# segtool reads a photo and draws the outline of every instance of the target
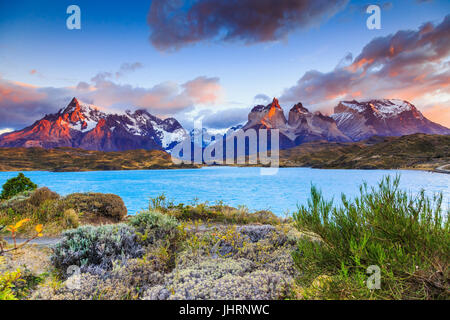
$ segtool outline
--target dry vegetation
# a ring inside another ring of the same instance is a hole
[[[57,148],[53,149],[33,148],[0,148],[0,171],[29,171],[33,170],[52,171],[84,171],[107,170],[128,170],[151,169],[164,169],[181,168],[173,163],[169,154],[164,151],[156,150],[134,150],[118,152],[108,152],[94,151],[72,148]],[[186,164],[181,167],[191,167]]]
[[[450,136],[438,135],[415,134],[401,137],[373,137],[365,141],[354,143],[340,143],[318,142],[306,143],[294,148],[280,151],[280,160],[281,166],[288,167],[299,167],[357,169],[408,169],[431,170],[443,165],[450,163]]]

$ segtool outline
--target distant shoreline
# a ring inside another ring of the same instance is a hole
[[[296,147],[280,150],[279,168],[293,167],[298,168],[337,169],[361,169],[374,170],[378,169],[393,170],[419,170],[450,174],[450,135],[440,135],[414,134],[400,137],[373,137],[364,141],[344,143],[320,141],[305,142]],[[161,150],[145,150],[141,149],[124,151],[108,152],[86,150],[77,148],[63,147],[48,149],[34,147],[32,148],[0,148],[0,172],[31,171],[70,172],[148,170],[175,169],[191,169],[205,167],[223,166],[224,165],[174,164],[170,154]],[[236,164],[230,166],[255,167],[265,167],[261,165],[242,165]]]

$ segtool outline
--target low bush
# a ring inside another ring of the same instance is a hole
[[[144,296],[144,299],[151,300],[188,300],[221,299],[225,300],[240,299],[254,299],[263,300],[284,298],[288,293],[289,281],[282,274],[261,270],[256,270],[255,264],[251,260],[241,259],[237,260],[231,259],[217,258],[219,259],[207,259],[198,264],[182,269],[176,269],[165,278],[164,284],[158,285],[148,290]]]
[[[79,216],[74,209],[68,209],[64,211],[63,218],[63,222],[64,228],[76,228],[80,225]]]
[[[32,193],[31,194],[29,199],[28,200],[31,205],[37,207],[41,206],[45,201],[52,200],[57,200],[60,198],[58,194],[57,193],[52,191],[46,187],[43,187],[36,190]]]
[[[70,228],[75,228],[81,224],[91,224],[95,225],[119,222],[125,219],[127,211],[122,199],[118,196],[109,194],[90,193],[84,194],[71,194],[66,197],[61,197],[44,186],[34,191],[27,191],[13,197],[0,203],[0,225],[5,225],[14,224],[22,219],[29,219],[35,224],[46,224],[46,235],[52,235],[59,234],[64,230]],[[34,231],[26,226],[20,233],[26,235]]]
[[[294,260],[302,276],[299,280],[301,286],[308,288],[321,276],[329,276],[326,286],[313,286],[313,290],[302,291],[305,298],[360,299],[449,299],[450,223],[448,219],[449,211],[444,213],[441,207],[442,195],[433,198],[427,197],[423,191],[416,195],[411,195],[399,189],[399,176],[394,179],[386,176],[376,188],[370,188],[365,184],[361,186],[359,197],[351,201],[342,195],[342,206],[333,206],[332,201],[326,201],[318,189],[311,187],[311,198],[306,206],[301,206],[293,216],[299,231],[312,232],[320,237],[319,241],[300,240],[294,255]],[[368,284],[377,284],[368,279],[369,265],[374,270],[379,267],[381,283],[380,289],[369,288]]]
[[[149,210],[152,211],[158,211],[175,217],[180,221],[196,221],[200,220],[204,222],[213,222],[233,224],[249,224],[253,223],[270,224],[274,225],[282,223],[284,219],[281,219],[271,212],[266,210],[253,212],[249,212],[248,208],[242,206],[235,208],[226,205],[219,201],[211,205],[206,202],[204,203],[199,203],[195,200],[191,205],[186,205],[182,203],[176,204],[172,201],[168,201],[164,195],[161,195],[150,199]]]
[[[115,222],[121,222],[127,214],[127,209],[122,199],[118,196],[113,194],[93,193],[75,193],[69,195],[64,199],[67,207],[74,208],[77,212],[81,212],[87,214],[93,214],[96,216],[108,218]]]
[[[141,259],[131,259],[122,264],[118,264],[107,274],[101,275],[89,273],[74,274],[63,282],[56,286],[46,285],[40,286],[33,294],[31,298],[37,300],[124,300],[139,299],[147,289],[163,282],[163,275],[158,271],[154,269],[152,264]]]
[[[132,258],[141,257],[144,253],[142,246],[138,243],[135,231],[132,227],[126,224],[117,224],[115,225],[107,225],[96,227],[88,225],[63,232],[63,238],[54,248],[51,258],[52,264],[61,271],[63,275],[67,275],[67,270],[71,265],[79,266],[82,272],[102,273],[103,271],[112,269],[114,260],[125,261]]]
[[[177,219],[171,216],[155,211],[144,211],[139,213],[134,216],[130,217],[129,224],[135,228],[139,235],[141,240],[146,244],[151,244],[155,243],[159,240],[169,240],[173,239],[176,235],[178,223]]]

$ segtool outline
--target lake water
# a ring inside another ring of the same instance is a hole
[[[444,206],[449,208],[450,194],[449,190],[450,175],[446,174],[407,170],[330,170],[303,168],[280,168],[277,174],[272,176],[260,175],[260,168],[212,167],[199,169],[159,170],[68,172],[59,173],[49,172],[26,172],[25,174],[40,186],[45,186],[62,195],[77,192],[91,192],[113,193],[122,197],[130,215],[148,207],[149,198],[165,193],[168,199],[178,203],[191,204],[196,197],[200,201],[208,201],[212,203],[217,200],[223,200],[225,204],[233,206],[244,205],[252,210],[267,209],[277,214],[294,211],[298,204],[306,204],[310,191],[311,184],[317,185],[328,199],[333,197],[339,202],[341,192],[350,197],[358,196],[360,184],[365,181],[370,185],[375,185],[383,176],[401,174],[401,187],[415,194],[423,188],[430,195],[436,192],[444,192]],[[0,186],[9,178],[16,176],[18,172],[0,172]]]

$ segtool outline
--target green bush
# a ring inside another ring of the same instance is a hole
[[[293,216],[297,227],[300,231],[314,233],[320,237],[320,241],[313,241],[305,239],[299,241],[298,248],[293,254],[294,260],[302,275],[298,282],[304,287],[310,286],[319,276],[331,276],[329,283],[313,292],[309,291],[307,298],[357,299],[430,299],[449,298],[449,285],[450,237],[448,216],[449,210],[444,215],[441,208],[442,194],[431,199],[422,192],[413,196],[399,189],[399,177],[392,179],[386,176],[379,184],[377,188],[370,188],[364,183],[360,188],[360,196],[350,202],[342,194],[342,207],[333,206],[332,201],[326,201],[314,185],[311,189],[311,198],[306,206],[301,206]],[[370,290],[367,285],[369,266],[379,266],[381,274],[381,288]]]
[[[0,199],[2,200],[6,200],[22,192],[35,190],[38,186],[35,184],[28,178],[22,173],[19,173],[17,177],[7,180],[5,184],[3,186],[2,192],[0,195]]]
[[[164,239],[170,240],[174,238],[176,234],[178,224],[179,224],[176,218],[167,215],[156,211],[143,211],[134,216],[129,219],[129,224],[135,228],[140,236],[142,241],[147,244],[153,244],[159,240]]]

